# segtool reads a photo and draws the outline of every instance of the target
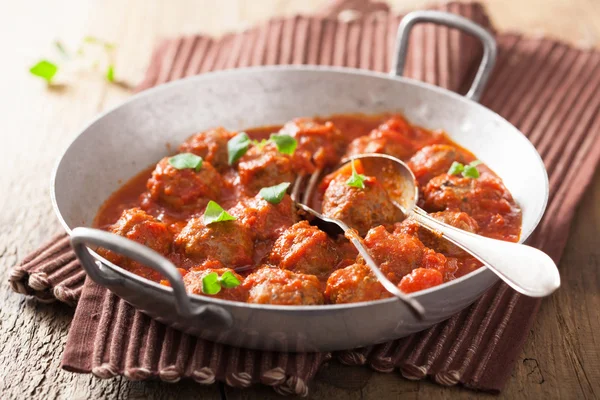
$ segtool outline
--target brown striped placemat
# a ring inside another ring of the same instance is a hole
[[[557,262],[561,255],[576,205],[590,182],[600,158],[600,98],[594,95],[600,83],[598,52],[579,50],[549,39],[529,39],[516,35],[498,36],[500,54],[495,72],[482,102],[500,113],[527,134],[542,156],[549,173],[551,188],[547,214],[529,242],[549,253]],[[132,379],[155,377],[172,382],[186,376],[204,384],[219,380],[233,386],[245,387],[258,382],[272,386],[281,393],[307,394],[307,382],[313,377],[319,365],[331,356],[323,353],[274,353],[253,351],[215,344],[182,334],[153,321],[89,280],[86,285],[73,322],[62,365],[71,371],[92,372],[101,378],[122,374]],[[371,347],[333,354],[343,363],[368,366],[387,373],[397,368],[408,379],[420,379],[429,376],[442,385],[462,384],[475,389],[499,391],[508,377],[514,360],[521,350],[540,302],[517,294],[505,285],[499,284],[490,290],[474,305],[448,320],[420,333],[395,341]],[[302,17],[276,20],[242,34],[245,45],[240,47],[240,35],[226,36],[219,40],[202,37],[183,38],[164,43],[155,53],[144,87],[211,69],[268,63],[306,62],[356,66],[385,71],[391,59],[389,51],[398,18],[386,15],[349,23]],[[424,26],[412,35],[409,75],[453,89],[464,86],[469,70],[477,56],[477,47],[466,44],[461,35],[439,28]],[[53,278],[67,261],[53,265],[48,255],[39,254],[29,258],[23,277],[13,280],[13,287],[50,293],[63,282]],[[444,7],[484,23],[488,20],[480,6],[451,4]],[[32,277],[46,272],[49,291],[42,284],[31,289]],[[81,285],[75,277],[78,272],[69,272],[73,287],[66,286],[73,294],[81,292]],[[68,248],[57,244],[54,249],[41,252],[59,254],[67,259]],[[272,40],[278,31],[282,34],[280,40]]]

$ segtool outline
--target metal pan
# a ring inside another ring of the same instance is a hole
[[[187,294],[180,276],[172,264],[151,250],[121,237],[89,228],[100,205],[120,184],[169,153],[166,144],[177,144],[196,131],[219,125],[235,130],[255,126],[283,123],[295,117],[358,112],[367,113],[400,111],[413,123],[429,128],[442,128],[457,142],[472,151],[501,176],[523,211],[522,242],[530,235],[543,214],[548,196],[548,182],[543,163],[533,146],[515,127],[495,113],[477,103],[495,60],[496,49],[493,37],[481,27],[459,16],[440,12],[427,11],[408,14],[399,27],[395,67],[390,75],[347,68],[304,66],[261,67],[211,73],[174,82],[143,92],[120,106],[100,116],[81,132],[62,156],[54,173],[52,192],[55,211],[71,237],[76,254],[90,277],[145,313],[178,329],[207,339],[242,347],[282,351],[327,351],[365,346],[398,338],[426,328],[449,317],[469,305],[499,279],[484,267],[454,281],[413,294],[428,311],[424,320],[416,320],[402,303],[394,298],[354,304],[291,307],[240,303]],[[480,39],[484,47],[484,57],[470,91],[464,97],[441,88],[402,77],[409,31],[415,23],[432,22],[460,29]],[[101,258],[85,245],[102,246],[120,252],[161,272],[171,282],[171,287],[162,286],[133,274]]]

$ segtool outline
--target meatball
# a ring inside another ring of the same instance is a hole
[[[209,162],[203,162],[200,170],[188,169],[178,169],[170,165],[168,157],[160,160],[147,183],[147,191],[142,197],[141,207],[147,210],[151,208],[154,202],[172,211],[180,213],[185,212],[192,213],[203,209],[210,200],[218,200],[220,195],[220,189],[222,185],[222,180],[220,175]]]
[[[520,231],[518,227],[521,216],[520,211],[514,202],[511,195],[498,178],[489,174],[483,174],[477,179],[468,178],[445,174],[442,174],[430,180],[423,190],[423,207],[430,212],[447,210],[454,211],[462,211],[468,213],[479,225],[480,233],[490,237],[513,241],[518,241]]]
[[[379,226],[370,230],[365,238],[364,242],[374,260],[378,263],[382,271],[391,282],[398,284],[402,278],[416,268],[425,268],[434,269],[440,271],[446,280],[453,280],[458,267],[456,260],[449,260],[444,255],[426,247],[418,238],[402,232],[396,231],[390,234],[383,226]]]
[[[226,272],[231,272],[242,284],[244,280],[243,277],[233,271],[232,269],[226,268],[213,269],[209,268],[203,268],[205,269],[191,270],[183,277],[183,279],[187,292],[194,294],[207,296],[227,300],[246,302],[248,295],[247,289],[241,284],[233,288],[222,288],[219,293],[212,295],[207,295],[202,291],[203,283],[203,278],[209,274],[214,272],[221,276]]]
[[[227,142],[237,134],[234,132],[230,132],[222,127],[212,129],[194,134],[183,142],[179,147],[179,152],[184,153],[189,152],[199,156],[213,165],[216,169],[221,170],[228,166],[228,155]]]
[[[408,123],[400,117],[395,117],[385,122],[366,136],[362,136],[352,141],[349,145],[346,154],[348,156],[365,153],[382,153],[391,155],[402,160],[408,159],[417,149],[415,145],[410,139],[412,129]]]
[[[107,229],[111,232],[142,244],[154,250],[163,255],[167,255],[170,251],[173,238],[166,225],[144,211],[138,208],[132,208],[124,211],[119,219]],[[132,272],[158,282],[162,278],[159,273],[148,267],[144,266],[140,263],[129,259],[121,255],[105,249],[101,248],[96,251],[106,259]]]
[[[282,182],[293,182],[295,178],[295,174],[292,167],[292,163],[290,157],[277,151],[276,147],[272,143],[261,149],[257,146],[250,148],[244,156],[240,160],[238,166],[238,170],[240,182],[246,189],[249,195],[255,195],[261,188],[273,186]]]
[[[316,227],[312,226],[306,221],[301,221],[288,228],[276,241],[269,255],[268,260],[270,264],[299,273],[314,275],[321,279],[326,279],[330,273],[334,270],[337,264],[337,256],[335,243],[327,234]]]
[[[238,218],[238,220],[250,229],[258,240],[275,240],[281,235],[283,231],[291,226],[297,221],[297,217],[295,207],[289,195],[286,194],[280,203],[276,204],[272,204],[265,200],[259,195],[242,201],[230,210],[230,213]]]
[[[422,242],[416,237],[400,233],[389,233],[383,226],[379,226],[370,230],[366,236],[364,242],[374,260],[379,264],[380,268],[387,278],[395,284],[399,283],[403,276],[409,274],[412,270],[421,266],[426,249]]]
[[[345,268],[334,271],[327,281],[325,295],[331,303],[350,303],[376,300],[386,298],[392,296],[384,288],[367,266],[362,264],[354,264]]]
[[[297,140],[298,145],[293,156],[294,163],[305,173],[312,173],[316,169],[321,169],[337,165],[344,152],[346,144],[346,140],[344,136],[335,126],[332,122],[319,123],[313,119],[307,118],[298,118],[285,124],[280,133],[289,135],[293,137]]]
[[[321,283],[314,275],[298,274],[291,271],[264,266],[248,276],[244,281],[243,287],[249,291],[248,303],[270,304],[281,305],[317,305],[325,303],[321,291]]]
[[[449,241],[429,230],[419,225],[413,218],[409,217],[401,223],[397,224],[395,232],[400,232],[411,235],[415,235],[428,247],[434,249],[448,257],[464,257],[468,254],[463,250]],[[430,214],[430,216],[447,224],[474,234],[479,230],[477,222],[466,213],[457,211],[443,211]]]
[[[213,259],[222,262],[226,267],[235,269],[244,266],[251,265],[253,261],[254,244],[252,235],[248,228],[236,220],[219,222],[205,225],[202,217],[196,217],[191,219],[175,239],[174,243],[177,249],[183,252],[187,257],[196,262],[202,262],[208,259]]]
[[[409,161],[408,165],[414,174],[420,186],[425,184],[434,177],[447,172],[451,166],[453,162],[457,161],[464,164],[466,160],[463,153],[453,146],[442,144],[435,144],[437,145],[426,146],[413,155]]]
[[[358,231],[361,236],[365,235],[371,227],[383,224],[392,224],[402,219],[404,215],[399,208],[395,206],[385,189],[375,177],[369,177],[364,181],[365,189],[350,186],[346,183],[352,172],[347,168],[342,168],[324,179],[326,187],[323,198],[322,211],[327,216],[339,219]],[[360,172],[360,163],[355,160],[356,170]]]
[[[444,280],[442,274],[438,271],[434,269],[421,268],[417,268],[403,278],[398,286],[399,289],[406,293],[412,293],[442,284]]]

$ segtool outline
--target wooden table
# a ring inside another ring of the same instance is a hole
[[[81,78],[63,90],[48,90],[43,83],[29,76],[28,67],[51,50],[53,38],[61,38],[68,44],[77,44],[86,34],[100,37],[117,43],[116,75],[121,79],[136,83],[141,78],[152,48],[159,38],[198,31],[216,34],[245,27],[274,15],[313,11],[327,0],[288,1],[284,0],[225,0],[149,1],[145,0],[77,1],[56,0],[52,2],[16,1],[2,7],[0,22],[4,33],[0,38],[4,56],[1,63],[0,98],[2,121],[0,168],[0,187],[4,188],[0,197],[0,272],[2,284],[0,288],[0,390],[3,398],[102,398],[163,397],[242,398],[262,399],[276,397],[271,389],[260,387],[244,391],[217,385],[206,387],[187,381],[175,385],[158,382],[130,382],[124,379],[101,380],[89,375],[78,375],[61,371],[59,364],[73,310],[62,304],[40,304],[10,291],[6,282],[8,269],[60,227],[52,211],[49,196],[49,180],[55,160],[82,126],[95,115],[128,97],[130,93],[101,79]],[[600,174],[597,174],[578,211],[566,252],[560,265],[563,285],[560,291],[545,301],[503,395],[507,398],[591,398],[600,396],[600,341],[596,336],[599,331],[600,287],[598,237],[600,233]],[[600,42],[600,4],[595,0],[488,0],[489,11],[499,30],[520,30],[530,34],[547,33],[581,45],[594,46]],[[378,374],[366,368],[350,368],[332,363],[323,369],[311,386],[311,395],[316,398],[471,398],[482,396],[459,388],[445,388],[426,382],[413,382],[402,379],[398,374]],[[396,10],[416,8],[427,1],[399,0],[393,2]]]

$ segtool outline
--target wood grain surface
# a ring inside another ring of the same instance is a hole
[[[279,397],[268,387],[241,391],[218,385],[207,387],[192,383],[131,382],[121,378],[103,381],[88,375],[78,375],[61,371],[59,362],[72,314],[71,308],[58,304],[40,304],[11,292],[6,282],[9,268],[60,228],[51,208],[49,186],[52,169],[59,155],[85,123],[98,113],[119,103],[130,95],[126,89],[106,83],[101,77],[81,76],[64,88],[50,90],[41,82],[29,76],[27,70],[35,61],[51,53],[53,39],[59,39],[74,47],[85,35],[93,35],[116,43],[116,78],[135,83],[141,79],[153,45],[162,37],[197,32],[216,34],[243,28],[275,15],[313,12],[328,0],[219,0],[153,1],[135,0],[75,1],[57,0],[50,2],[27,1],[3,3],[0,15],[2,58],[0,65],[0,112],[2,124],[0,154],[0,281],[0,392],[3,398],[151,398],[262,399]],[[600,247],[600,173],[597,174],[578,211],[567,248],[560,266],[563,285],[557,293],[545,301],[509,383],[500,398],[592,399],[600,396],[600,341],[596,335],[600,328],[598,313],[600,306]],[[531,35],[546,34],[583,46],[598,46],[600,41],[600,3],[596,0],[485,0],[496,27],[501,31],[519,30]],[[380,374],[365,368],[351,368],[332,363],[321,371],[311,386],[311,397],[335,399],[436,398],[463,398],[492,397],[456,388],[444,388],[428,382],[411,382],[392,374]],[[430,2],[419,0],[398,0],[390,2],[397,11],[415,8]]]

